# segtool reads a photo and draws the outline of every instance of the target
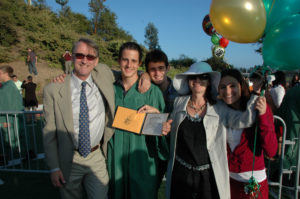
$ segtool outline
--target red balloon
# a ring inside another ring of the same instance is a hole
[[[226,48],[228,46],[229,42],[229,40],[223,37],[219,40],[219,45],[223,47],[224,48]]]
[[[204,17],[202,24],[202,25],[204,32],[210,36],[214,34],[215,32],[216,34],[216,31],[213,26],[210,20],[210,18],[208,14]]]

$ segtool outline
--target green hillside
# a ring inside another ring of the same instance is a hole
[[[73,42],[82,37],[87,37],[96,41],[100,48],[100,61],[112,66],[117,65],[117,59],[118,49],[123,42],[128,41],[134,41],[134,38],[125,31],[117,26],[116,20],[117,16],[105,7],[101,13],[97,29],[95,34],[95,26],[92,20],[81,14],[72,12],[69,6],[57,14],[52,11],[45,5],[44,1],[33,1],[34,5],[28,6],[24,0],[0,0],[0,63],[6,63],[18,60],[23,60],[27,53],[26,49],[30,47],[36,52],[39,58],[45,61],[52,67],[62,68],[62,53],[67,49],[71,49]]]

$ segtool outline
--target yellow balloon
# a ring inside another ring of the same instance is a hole
[[[263,2],[262,0],[212,0],[210,11],[210,18],[213,25],[217,32],[227,39],[235,42],[242,43],[250,43],[257,42],[263,35],[266,24],[266,14]]]

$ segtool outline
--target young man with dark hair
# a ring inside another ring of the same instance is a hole
[[[172,81],[167,75],[168,72],[170,68],[167,55],[162,51],[157,49],[151,51],[146,55],[145,62],[146,70],[148,73],[150,77],[152,82],[160,88],[163,94],[166,106],[166,108],[165,112],[171,113],[173,109],[173,103],[175,99],[178,95],[177,91],[175,90],[173,86]]]
[[[160,183],[158,172],[159,170],[159,160],[166,160],[168,157],[168,148],[165,136],[149,136],[132,133],[124,130],[116,129],[114,135],[110,141],[108,147],[108,168],[110,176],[110,198],[117,199],[156,199]],[[121,77],[114,83],[116,107],[120,106],[141,111],[150,112],[163,112],[165,107],[163,96],[159,88],[152,84],[149,90],[141,95],[138,90],[138,69],[142,62],[142,51],[139,45],[133,42],[127,42],[121,46],[119,53],[119,63],[121,71]]]

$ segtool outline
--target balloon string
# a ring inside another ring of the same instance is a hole
[[[270,6],[270,10],[268,14],[269,16],[272,11],[274,4],[276,0],[273,0],[272,3],[271,8]]]
[[[258,127],[259,125],[257,121],[256,123],[255,134],[254,138],[254,142],[253,157],[252,171],[252,175],[251,176],[253,177],[254,170],[255,160],[256,144],[257,138]],[[260,94],[260,96],[264,96],[264,90],[262,90]],[[258,122],[258,119],[257,120]]]

